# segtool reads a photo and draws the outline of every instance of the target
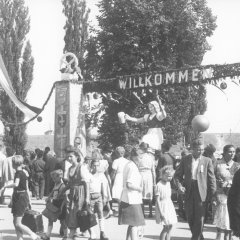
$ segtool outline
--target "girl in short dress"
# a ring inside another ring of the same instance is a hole
[[[40,237],[30,230],[26,225],[22,224],[22,219],[24,215],[25,211],[29,208],[30,201],[29,203],[28,186],[28,178],[23,168],[24,164],[23,165],[24,158],[20,155],[16,155],[12,157],[12,161],[13,167],[16,170],[14,178],[14,183],[4,186],[0,191],[1,192],[5,190],[5,188],[14,188],[13,194],[12,197],[12,207],[13,221],[18,240],[22,240],[23,239],[23,235],[24,233],[28,235],[34,240],[40,240]]]
[[[163,224],[163,228],[161,233],[160,234],[160,240],[170,240],[171,238],[171,232],[173,225],[177,223],[177,217],[173,203],[171,199],[171,187],[170,182],[172,178],[173,174],[173,170],[172,166],[167,165],[160,169],[159,182],[157,183],[155,192],[156,198],[156,209],[155,207],[156,215],[156,223],[159,224]]]

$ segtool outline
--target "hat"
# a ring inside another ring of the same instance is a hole
[[[65,147],[65,152],[68,153],[73,152],[78,153],[78,149],[75,147],[71,145],[69,145]]]
[[[205,151],[209,153],[213,153],[217,150],[216,149],[214,145],[210,143],[211,144],[209,144],[205,147]]]
[[[201,138],[197,138],[192,141],[191,146],[194,148],[199,146],[204,145],[203,138],[199,137]]]

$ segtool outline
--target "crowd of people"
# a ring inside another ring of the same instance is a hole
[[[23,240],[23,232],[36,240],[41,238],[26,226],[22,224],[22,219],[30,204],[30,195],[38,200],[45,199],[46,207],[42,213],[48,220],[47,230],[41,239],[50,240],[54,222],[60,219],[61,227],[59,232],[63,239],[69,238],[74,239],[80,236],[76,230],[80,227],[84,236],[88,230],[91,240],[96,239],[96,234],[92,227],[98,223],[100,231],[100,240],[107,240],[104,224],[110,216],[118,217],[118,225],[128,225],[126,240],[137,240],[141,238],[146,217],[155,218],[157,224],[162,224],[159,240],[170,240],[173,227],[182,218],[188,222],[192,236],[192,240],[204,240],[203,231],[204,222],[211,221],[216,227],[216,240],[220,240],[223,233],[225,240],[231,240],[233,236],[240,238],[240,148],[235,149],[232,144],[224,146],[221,158],[217,159],[214,154],[216,150],[213,144],[204,145],[202,139],[198,138],[192,141],[190,147],[182,150],[180,159],[171,153],[171,143],[163,140],[163,135],[161,129],[161,122],[167,115],[159,97],[156,101],[152,101],[148,104],[149,114],[145,114],[142,118],[133,118],[123,112],[124,120],[139,123],[146,122],[149,127],[147,134],[131,146],[119,146],[115,149],[106,148],[102,149],[95,148],[84,159],[77,147],[70,145],[65,147],[66,159],[58,160],[55,153],[47,146],[44,150],[24,151],[22,155],[15,155],[11,148],[6,148],[7,157],[0,151],[0,196],[8,188],[14,188],[10,205],[14,220],[14,224],[18,240]],[[87,216],[92,217],[88,225],[82,219]],[[146,215],[147,204],[150,215]],[[4,147],[0,143],[0,150]],[[172,198],[174,191],[176,198]],[[9,180],[14,180],[10,184]]]
[[[24,212],[29,206],[29,194],[37,199],[45,199],[46,205],[50,202],[62,211],[55,220],[49,219],[46,233],[41,238],[45,240],[49,240],[52,232],[54,222],[59,218],[61,225],[60,233],[64,239],[68,237],[73,239],[77,237],[78,221],[78,212],[87,206],[97,215],[101,240],[107,240],[104,227],[104,221],[113,215],[118,217],[118,223],[128,225],[127,239],[138,239],[140,230],[145,224],[145,217],[156,218],[156,223],[164,225],[160,234],[160,240],[171,239],[171,230],[178,220],[185,217],[189,225],[193,240],[203,239],[203,228],[204,222],[209,221],[216,226],[216,239],[220,240],[223,233],[225,240],[231,240],[233,235],[240,237],[240,216],[239,212],[240,196],[239,180],[240,176],[240,166],[238,155],[239,149],[231,145],[224,146],[221,159],[214,158],[215,148],[211,143],[204,148],[202,140],[193,140],[190,150],[184,149],[180,161],[170,152],[171,144],[167,141],[162,142],[162,150],[159,154],[154,153],[147,143],[143,142],[130,148],[120,146],[113,150],[96,148],[84,159],[80,158],[78,149],[70,145],[65,148],[66,160],[58,161],[53,151],[48,148],[44,150],[37,149],[33,152],[25,151],[23,156],[17,155],[10,156],[14,170],[13,183],[2,185],[1,192],[8,188],[14,188],[11,204],[15,227],[18,239],[22,239],[23,232],[30,235],[32,239],[40,238],[21,222]],[[89,227],[90,239],[96,239],[96,233]],[[177,199],[172,200],[172,190],[177,193]],[[149,215],[145,214],[147,207],[144,205],[148,205]],[[0,158],[4,158],[3,152]],[[1,164],[5,162],[1,159]]]

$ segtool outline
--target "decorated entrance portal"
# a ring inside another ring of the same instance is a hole
[[[84,117],[85,113],[83,104],[86,94],[92,92],[103,93],[112,93],[114,92],[122,95],[135,94],[137,95],[138,91],[146,89],[157,92],[160,89],[176,85],[195,85],[210,84],[216,87],[224,93],[224,90],[227,86],[226,81],[232,81],[238,86],[240,86],[240,63],[220,65],[210,65],[162,71],[158,71],[122,76],[118,76],[114,78],[95,81],[86,81],[82,78],[81,71],[74,66],[78,66],[77,60],[72,53],[68,53],[63,56],[64,61],[60,62],[66,65],[63,69],[61,65],[62,76],[62,80],[55,83],[56,89],[55,112],[54,150],[59,158],[64,158],[64,149],[66,145],[71,144],[78,147],[83,157],[86,153],[86,136],[85,121]],[[66,60],[69,55],[72,59],[68,61]]]
[[[191,85],[198,86],[206,84],[210,84],[216,87],[224,93],[224,90],[227,86],[227,81],[231,81],[235,84],[240,87],[240,63],[220,65],[210,65],[177,69],[162,71],[158,71],[121,76],[113,78],[94,81],[85,81],[78,66],[78,58],[72,53],[67,53],[61,58],[60,69],[62,75],[61,80],[54,83],[46,100],[40,110],[19,100],[12,89],[7,71],[1,57],[0,60],[0,70],[1,74],[0,78],[1,84],[3,88],[18,108],[26,115],[33,115],[28,121],[19,123],[13,122],[9,122],[2,118],[1,119],[6,129],[10,126],[21,126],[27,124],[35,119],[42,122],[41,114],[48,102],[55,88],[56,88],[55,109],[54,149],[58,158],[63,159],[65,156],[64,150],[66,145],[74,145],[78,148],[83,158],[86,154],[86,140],[85,117],[84,105],[85,97],[88,93],[94,92],[103,94],[116,93],[125,97],[130,93],[138,97],[138,93],[145,90],[158,94],[159,90],[179,85],[187,87]]]

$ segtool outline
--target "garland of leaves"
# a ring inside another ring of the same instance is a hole
[[[119,77],[108,79],[101,79],[97,81],[86,81],[70,80],[66,80],[56,81],[53,85],[47,98],[42,107],[40,112],[37,115],[25,122],[18,123],[8,122],[0,116],[0,120],[4,123],[5,126],[15,125],[16,126],[22,126],[27,124],[35,119],[42,113],[49,101],[52,95],[53,91],[58,83],[65,83],[82,84],[83,86],[83,91],[85,94],[91,92],[105,93],[108,92],[120,92],[123,96],[137,90],[131,90],[123,91],[117,87],[118,81]],[[232,78],[240,76],[240,63],[235,63],[231,64],[227,64],[221,65],[217,64],[213,65],[207,65],[198,67],[196,68],[200,69],[213,68],[213,77],[204,79],[204,80],[194,82],[178,83],[174,83],[174,85],[187,85],[185,86],[193,85],[197,85],[210,82],[213,80],[224,79],[228,77]],[[197,67],[189,67],[191,68],[186,68],[164,71],[159,73],[163,74],[174,71],[178,71],[191,70]],[[167,85],[161,85],[157,87],[155,85],[153,89],[162,89],[167,87]],[[132,74],[124,77],[130,77],[136,76],[136,74]],[[151,86],[146,88],[151,89]],[[152,74],[157,72],[151,72]],[[148,73],[142,73],[145,74],[150,74]]]

